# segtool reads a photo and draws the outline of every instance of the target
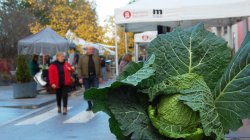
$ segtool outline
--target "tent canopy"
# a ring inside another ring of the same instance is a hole
[[[139,32],[146,31],[157,30],[157,25],[174,27],[178,26],[185,27],[190,26],[197,23],[202,22],[206,23],[207,26],[216,26],[231,25],[241,20],[250,15],[250,0],[205,0],[207,1],[199,0],[145,0],[139,0],[120,9],[115,9],[115,20],[116,24],[121,25],[125,27],[126,31]]]
[[[69,30],[68,30],[66,34],[66,38],[77,45],[80,45],[83,49],[87,49],[86,48],[88,45],[93,46],[97,51],[98,49],[98,51],[100,55],[104,55],[105,50],[106,51],[109,52],[110,55],[115,55],[115,52],[112,50],[111,49],[115,48],[115,46],[111,46],[98,43],[94,43],[88,42],[81,38],[76,36],[76,34]]]
[[[115,52],[109,48],[108,49],[107,45],[97,44],[99,43],[94,43],[90,45],[92,46],[96,49],[98,50],[100,55],[104,55],[104,52],[106,52],[104,51],[109,52],[109,55],[115,55]],[[111,45],[110,47],[112,47]]]
[[[47,27],[36,34],[29,36],[23,39],[18,42],[18,53],[21,54],[26,54],[51,55],[51,56],[56,54],[58,52],[67,52],[67,51],[69,47],[69,41],[65,39],[59,35],[53,30],[51,28]]]

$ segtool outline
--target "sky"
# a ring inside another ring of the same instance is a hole
[[[99,19],[100,24],[103,25],[105,19],[109,16],[113,16],[114,14],[114,10],[115,8],[119,8],[125,6],[129,3],[130,0],[88,0],[91,1],[96,1],[97,7],[97,11]]]

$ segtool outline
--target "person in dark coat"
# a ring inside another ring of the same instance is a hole
[[[101,65],[101,71],[103,79],[106,83],[107,79],[107,70],[106,61],[104,56],[102,56],[100,57],[101,61],[100,59],[101,63],[100,61]]]
[[[29,68],[30,66],[30,69],[32,76],[35,76],[40,70],[38,62],[38,55],[34,55],[31,62]]]
[[[84,85],[85,90],[87,90],[91,88],[91,87],[95,87],[98,88],[99,86],[99,81],[102,81],[101,68],[100,59],[98,55],[96,54],[93,46],[88,46],[87,49],[87,54],[83,55],[79,60],[78,69],[77,69],[79,77],[80,77],[79,82],[80,83]],[[92,109],[92,102],[90,101],[88,101],[88,106],[87,111],[91,111]]]
[[[67,113],[68,94],[68,90],[70,85],[71,85],[71,80],[70,73],[72,73],[74,71],[68,62],[65,61],[65,57],[63,53],[57,53],[56,57],[56,61],[50,65],[49,70],[49,78],[50,86],[54,89],[56,90],[56,96],[58,109],[58,113],[61,113],[61,101],[63,98],[63,115],[66,115]]]

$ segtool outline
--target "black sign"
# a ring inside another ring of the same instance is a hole
[[[159,9],[154,9],[153,12],[154,15],[162,15],[163,14],[163,10]]]

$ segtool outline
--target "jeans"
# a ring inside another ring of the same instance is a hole
[[[94,79],[84,78],[83,77],[83,82],[85,89],[85,91],[91,88],[91,87],[95,87],[98,88],[99,86],[99,80],[96,76],[94,77],[92,78]],[[92,109],[92,105],[91,101],[88,101],[88,109]]]
[[[68,87],[64,86],[61,87],[56,90],[56,95],[57,103],[58,107],[61,107],[61,101],[63,98],[63,107],[67,107],[68,99]]]

